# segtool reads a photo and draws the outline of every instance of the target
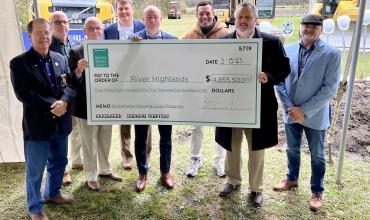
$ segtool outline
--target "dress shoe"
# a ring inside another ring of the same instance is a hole
[[[131,170],[132,168],[132,160],[130,159],[126,159],[128,160],[124,161],[122,165],[124,170]]]
[[[73,197],[64,195],[60,195],[59,197],[53,198],[45,198],[44,201],[45,204],[55,204],[59,205],[70,204],[73,202]]]
[[[262,205],[263,201],[263,196],[262,192],[251,192],[250,195],[250,199],[255,206],[259,206]]]
[[[240,184],[235,185],[229,184],[231,183],[226,183],[220,191],[219,194],[220,197],[224,197],[239,189],[240,188]]]
[[[31,219],[32,220],[48,220],[48,217],[42,212],[38,213],[34,213],[30,214],[29,215]]]
[[[81,170],[83,170],[83,164],[72,164],[72,169]]]
[[[276,191],[286,191],[292,188],[293,187],[298,187],[298,181],[284,180],[282,181],[275,186],[274,186],[273,190]]]
[[[147,182],[147,175],[140,175],[137,181],[136,180],[136,185],[135,189],[137,192],[141,192],[145,189]]]
[[[87,186],[89,190],[95,191],[99,191],[100,189],[100,185],[98,181],[86,181],[86,186]]]
[[[309,205],[311,210],[315,212],[319,210],[323,205],[323,202],[322,195],[313,193],[311,198],[310,203]]]
[[[71,184],[72,180],[70,174],[68,173],[64,173],[63,180],[62,184],[65,186]]]
[[[99,177],[106,178],[108,178],[112,180],[120,182],[122,181],[122,177],[121,177],[114,173],[111,173],[107,175],[101,174],[99,174]]]
[[[162,172],[160,179],[161,183],[164,187],[168,189],[172,189],[174,186],[174,181],[172,177],[167,173],[168,174],[163,174]]]

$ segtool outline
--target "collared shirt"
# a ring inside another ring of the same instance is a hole
[[[51,58],[50,57],[49,52],[47,56],[47,57],[42,56],[42,55],[35,50],[36,55],[37,53],[37,58],[39,59],[41,66],[42,70],[46,75],[47,76],[50,83],[54,90],[55,91],[57,91],[58,86],[57,88],[56,80],[53,67]]]
[[[64,54],[61,54],[66,57],[69,57],[69,51],[70,51],[72,47],[70,42],[67,37],[67,41],[65,45],[64,42],[59,40],[60,39],[55,38],[57,41],[58,46],[60,47],[60,51]]]
[[[162,34],[160,30],[156,36],[152,36],[148,34],[150,33],[146,32],[146,34],[148,39],[152,40],[157,39],[161,39],[162,38]]]
[[[129,26],[125,26],[121,25],[118,23],[118,29],[117,27],[119,34],[119,39],[122,40],[126,40],[130,38],[132,35],[133,37],[134,31],[134,27],[133,25]]]
[[[302,44],[301,42],[300,45],[299,50],[298,65],[298,77],[300,77],[301,73],[304,68],[306,64],[308,59],[312,53],[319,40],[316,40],[313,45],[310,47],[306,49]]]
[[[254,30],[248,38],[253,38],[255,33],[255,32]],[[240,39],[240,36],[239,38],[237,31],[236,34],[237,39]]]

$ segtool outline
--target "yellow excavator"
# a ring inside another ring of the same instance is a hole
[[[82,29],[85,21],[87,18],[93,16],[99,18],[105,26],[114,23],[116,19],[113,6],[111,1],[99,0],[39,0],[40,17],[44,18],[49,20],[51,13],[55,11],[64,11],[69,19],[70,27],[72,29]],[[34,1],[31,1],[29,9],[29,20],[34,19],[36,15],[35,10]]]
[[[245,1],[251,1],[249,0],[213,0],[213,4],[215,13],[220,21],[225,23],[227,26],[232,25],[234,25],[235,20],[234,16],[234,12],[237,5]],[[277,0],[252,0],[252,4],[253,3],[257,6],[258,10],[258,21],[266,20],[270,21],[274,19],[275,13],[275,1]]]
[[[312,12],[312,14],[318,15],[323,17],[324,19],[329,18],[336,20],[339,16],[344,15],[348,15],[353,23],[357,20],[359,5],[359,0],[317,0],[313,7]]]

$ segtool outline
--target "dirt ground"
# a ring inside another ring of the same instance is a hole
[[[360,81],[356,81],[354,87],[353,95],[352,96],[351,111],[349,125],[347,136],[346,156],[350,159],[357,159],[361,160],[370,161],[370,80],[364,80]],[[334,137],[332,144],[330,144],[333,150],[333,154],[337,155],[339,150],[341,139],[342,130],[344,115],[344,111],[346,100],[346,96],[344,96],[339,110],[337,119],[336,123],[337,131]],[[282,122],[282,110],[283,109],[279,108],[279,140],[280,146],[285,146],[285,139],[284,126]],[[334,107],[332,107],[332,114],[334,111]],[[325,147],[328,148],[329,144]]]

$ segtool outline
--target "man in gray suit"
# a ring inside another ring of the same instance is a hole
[[[290,75],[281,83],[277,86],[277,90],[285,111],[284,119],[287,143],[288,171],[285,179],[273,188],[277,191],[285,191],[298,186],[299,171],[300,165],[300,149],[304,130],[307,139],[311,155],[311,186],[312,196],[310,202],[310,209],[315,212],[323,206],[322,196],[324,189],[323,183],[325,171],[325,159],[324,146],[326,129],[330,126],[330,101],[336,93],[339,84],[340,76],[340,52],[335,48],[319,39],[323,26],[323,22],[321,17],[313,15],[308,15],[303,18],[301,23],[300,30],[301,40],[287,47],[286,50],[287,54],[290,59],[291,71]]]

